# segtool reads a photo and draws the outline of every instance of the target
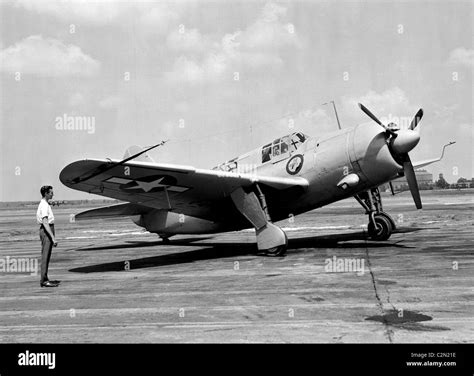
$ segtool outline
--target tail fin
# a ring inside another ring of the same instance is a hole
[[[133,155],[138,153],[144,149],[144,148],[141,147],[136,145],[132,145],[134,146],[131,146],[126,150],[123,158],[125,159]],[[154,163],[154,160],[146,153],[143,154],[135,158],[136,161],[147,162]]]

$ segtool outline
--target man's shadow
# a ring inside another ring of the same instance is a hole
[[[201,247],[195,250],[115,262],[99,264],[70,269],[71,272],[84,273],[124,271],[126,265],[128,270],[183,264],[206,260],[220,259],[251,255],[256,256],[260,254],[254,242],[214,242],[211,237],[172,239],[165,246],[192,246]],[[377,242],[369,240],[365,232],[354,232],[350,233],[316,236],[289,239],[288,244],[289,255],[310,251],[314,249],[334,248],[338,249],[351,248],[383,248],[387,247],[410,248],[416,247],[406,246],[393,241]],[[152,247],[158,247],[164,245],[163,241],[141,242],[130,241],[124,244],[96,247],[83,248],[77,251],[95,251],[115,249],[122,249]],[[402,233],[418,231],[422,229],[398,229],[393,233]]]

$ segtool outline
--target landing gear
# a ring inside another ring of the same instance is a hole
[[[374,221],[370,221],[368,225],[368,234],[372,240],[381,241],[387,240],[390,236],[392,232],[392,226],[390,222],[385,215],[380,215],[374,214]]]
[[[277,226],[271,223],[269,214],[267,208],[265,197],[257,184],[255,184],[255,189],[258,194],[258,198],[254,191],[246,191],[240,187],[231,193],[231,198],[235,206],[238,210],[252,225],[256,229],[257,244],[258,250],[269,256],[282,256],[286,253],[288,242],[287,236],[283,230]]]
[[[356,199],[366,211],[369,217],[368,232],[369,236],[372,240],[381,241],[388,240],[396,227],[394,220],[385,212],[383,210],[379,188],[373,188],[367,191],[362,192],[354,196]]]
[[[262,251],[266,255],[271,257],[282,256],[287,252],[288,239],[286,233],[280,228],[276,226],[271,223],[267,223],[267,225],[262,229],[256,230],[257,238],[257,243],[258,249]],[[280,244],[275,246],[274,244]]]

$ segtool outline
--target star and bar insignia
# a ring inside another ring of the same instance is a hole
[[[129,179],[121,177],[111,177],[103,182],[110,183],[119,184],[119,189],[126,191],[133,192],[144,192],[146,193],[163,191],[165,189],[170,192],[182,193],[190,189],[189,187],[181,186],[176,184],[177,182],[175,178],[171,176],[165,175],[156,175],[152,176],[148,176],[137,179]]]

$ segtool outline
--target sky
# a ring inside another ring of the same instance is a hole
[[[474,177],[473,158],[473,3],[469,1],[297,1],[277,2],[255,1],[173,1],[167,2],[18,0],[0,2],[0,201],[39,200],[41,185],[53,185],[57,201],[98,197],[64,187],[58,178],[61,169],[75,160],[87,158],[121,158],[128,146],[135,145],[148,146],[170,139],[167,144],[150,152],[155,161],[209,168],[298,129],[313,137],[337,129],[333,108],[322,103],[335,101],[342,127],[349,127],[370,121],[356,105],[361,101],[383,121],[407,124],[419,108],[424,108],[420,143],[410,154],[412,162],[439,156],[443,145],[451,141],[457,142],[448,148],[442,161],[426,167],[436,177],[442,172],[448,182]]]

